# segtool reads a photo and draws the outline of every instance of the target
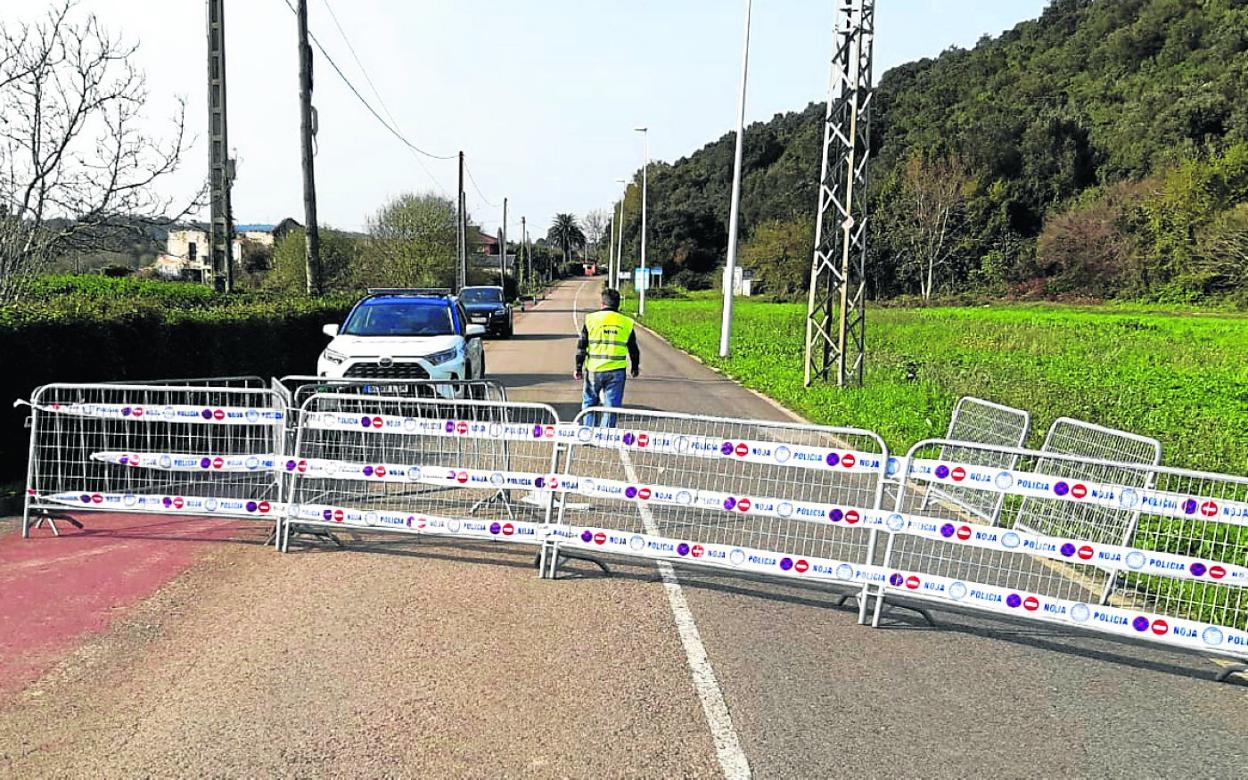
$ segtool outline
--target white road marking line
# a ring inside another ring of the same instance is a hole
[[[726,778],[730,780],[740,780],[751,777],[751,771],[731,719],[730,713],[694,619],[671,563],[660,561],[658,567],[693,679],[713,740],[717,757]],[[647,535],[661,535],[647,506],[637,505]],[[628,480],[635,483],[639,481],[628,453],[621,449],[620,454]]]

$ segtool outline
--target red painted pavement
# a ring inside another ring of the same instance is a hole
[[[141,514],[85,513],[77,516],[86,528],[80,531],[65,521],[57,521],[62,535],[58,539],[46,528],[32,530],[32,538],[22,539],[19,530],[0,536],[0,698],[26,687],[86,639],[103,631],[129,607],[143,600],[186,570],[207,550],[208,544],[236,537],[241,529],[251,527],[251,536],[263,531],[254,524],[195,518]]]

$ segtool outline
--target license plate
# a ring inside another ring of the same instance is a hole
[[[488,318],[484,316],[474,316],[470,318],[470,322],[477,323],[483,323],[487,322]]]

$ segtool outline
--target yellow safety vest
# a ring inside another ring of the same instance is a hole
[[[635,323],[628,317],[611,310],[602,310],[586,315],[585,324],[588,335],[588,344],[584,370],[593,373],[627,368],[628,349],[627,345]]]

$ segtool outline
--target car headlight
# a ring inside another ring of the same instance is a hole
[[[460,350],[456,347],[451,349],[429,355],[426,358],[431,364],[438,365],[451,361],[457,358]]]
[[[323,352],[322,357],[327,361],[334,364],[342,364],[348,357],[344,355],[327,349]]]

